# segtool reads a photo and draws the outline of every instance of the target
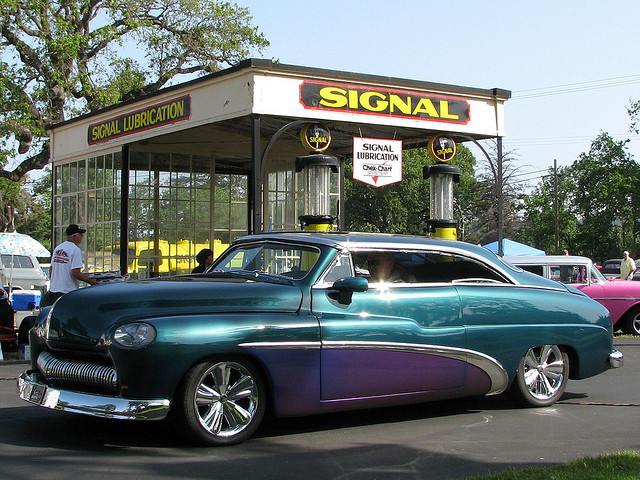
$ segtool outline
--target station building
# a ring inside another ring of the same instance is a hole
[[[344,227],[344,164],[353,156],[354,138],[401,140],[403,150],[426,146],[433,136],[445,134],[457,142],[504,137],[504,103],[511,97],[508,90],[463,87],[388,77],[287,65],[259,59],[248,59],[237,66],[60,123],[49,128],[54,182],[53,223],[54,245],[64,240],[64,227],[73,222],[88,228],[82,247],[86,267],[96,272],[117,270],[134,278],[190,272],[196,253],[202,248],[212,248],[217,255],[237,236],[271,230],[299,230],[301,216],[309,212],[308,170],[296,170],[296,158],[308,154],[299,134],[307,125],[320,124],[330,132],[331,142],[323,153],[337,158],[337,174],[331,175],[328,197],[335,228]]]

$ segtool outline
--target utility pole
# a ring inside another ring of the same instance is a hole
[[[554,165],[553,169],[554,177],[554,200],[555,222],[555,235],[556,253],[559,254],[561,253],[560,246],[559,223],[559,210],[558,187],[557,160],[558,159],[554,159]]]

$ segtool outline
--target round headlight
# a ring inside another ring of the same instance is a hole
[[[151,343],[156,337],[156,330],[152,325],[142,322],[134,322],[119,326],[115,331],[113,337],[113,341],[119,345],[126,348],[141,348]]]

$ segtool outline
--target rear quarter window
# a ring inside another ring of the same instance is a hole
[[[32,261],[28,256],[22,255],[14,255],[2,254],[1,258],[4,268],[11,268],[11,264],[13,260],[13,268],[23,268],[27,269],[34,268],[34,265]]]
[[[541,276],[543,276],[544,272],[543,271],[543,266],[533,265],[519,265],[522,269],[528,272]]]

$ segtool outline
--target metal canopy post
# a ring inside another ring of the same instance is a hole
[[[252,169],[252,178],[250,184],[250,200],[249,223],[249,233],[253,234],[262,231],[262,194],[263,170],[261,167],[261,117],[257,115],[253,115],[251,120],[252,132],[252,143],[251,147],[253,168]]]
[[[498,255],[503,257],[503,214],[504,216],[503,207],[503,173],[502,150],[502,137],[497,137],[497,153],[498,157],[497,160],[498,176],[496,184],[498,204]]]
[[[128,274],[128,264],[134,259],[128,258],[129,224],[128,226],[129,212],[129,175],[130,177],[129,145],[127,144],[122,146],[121,151],[121,194],[120,217],[120,272],[123,276]]]

